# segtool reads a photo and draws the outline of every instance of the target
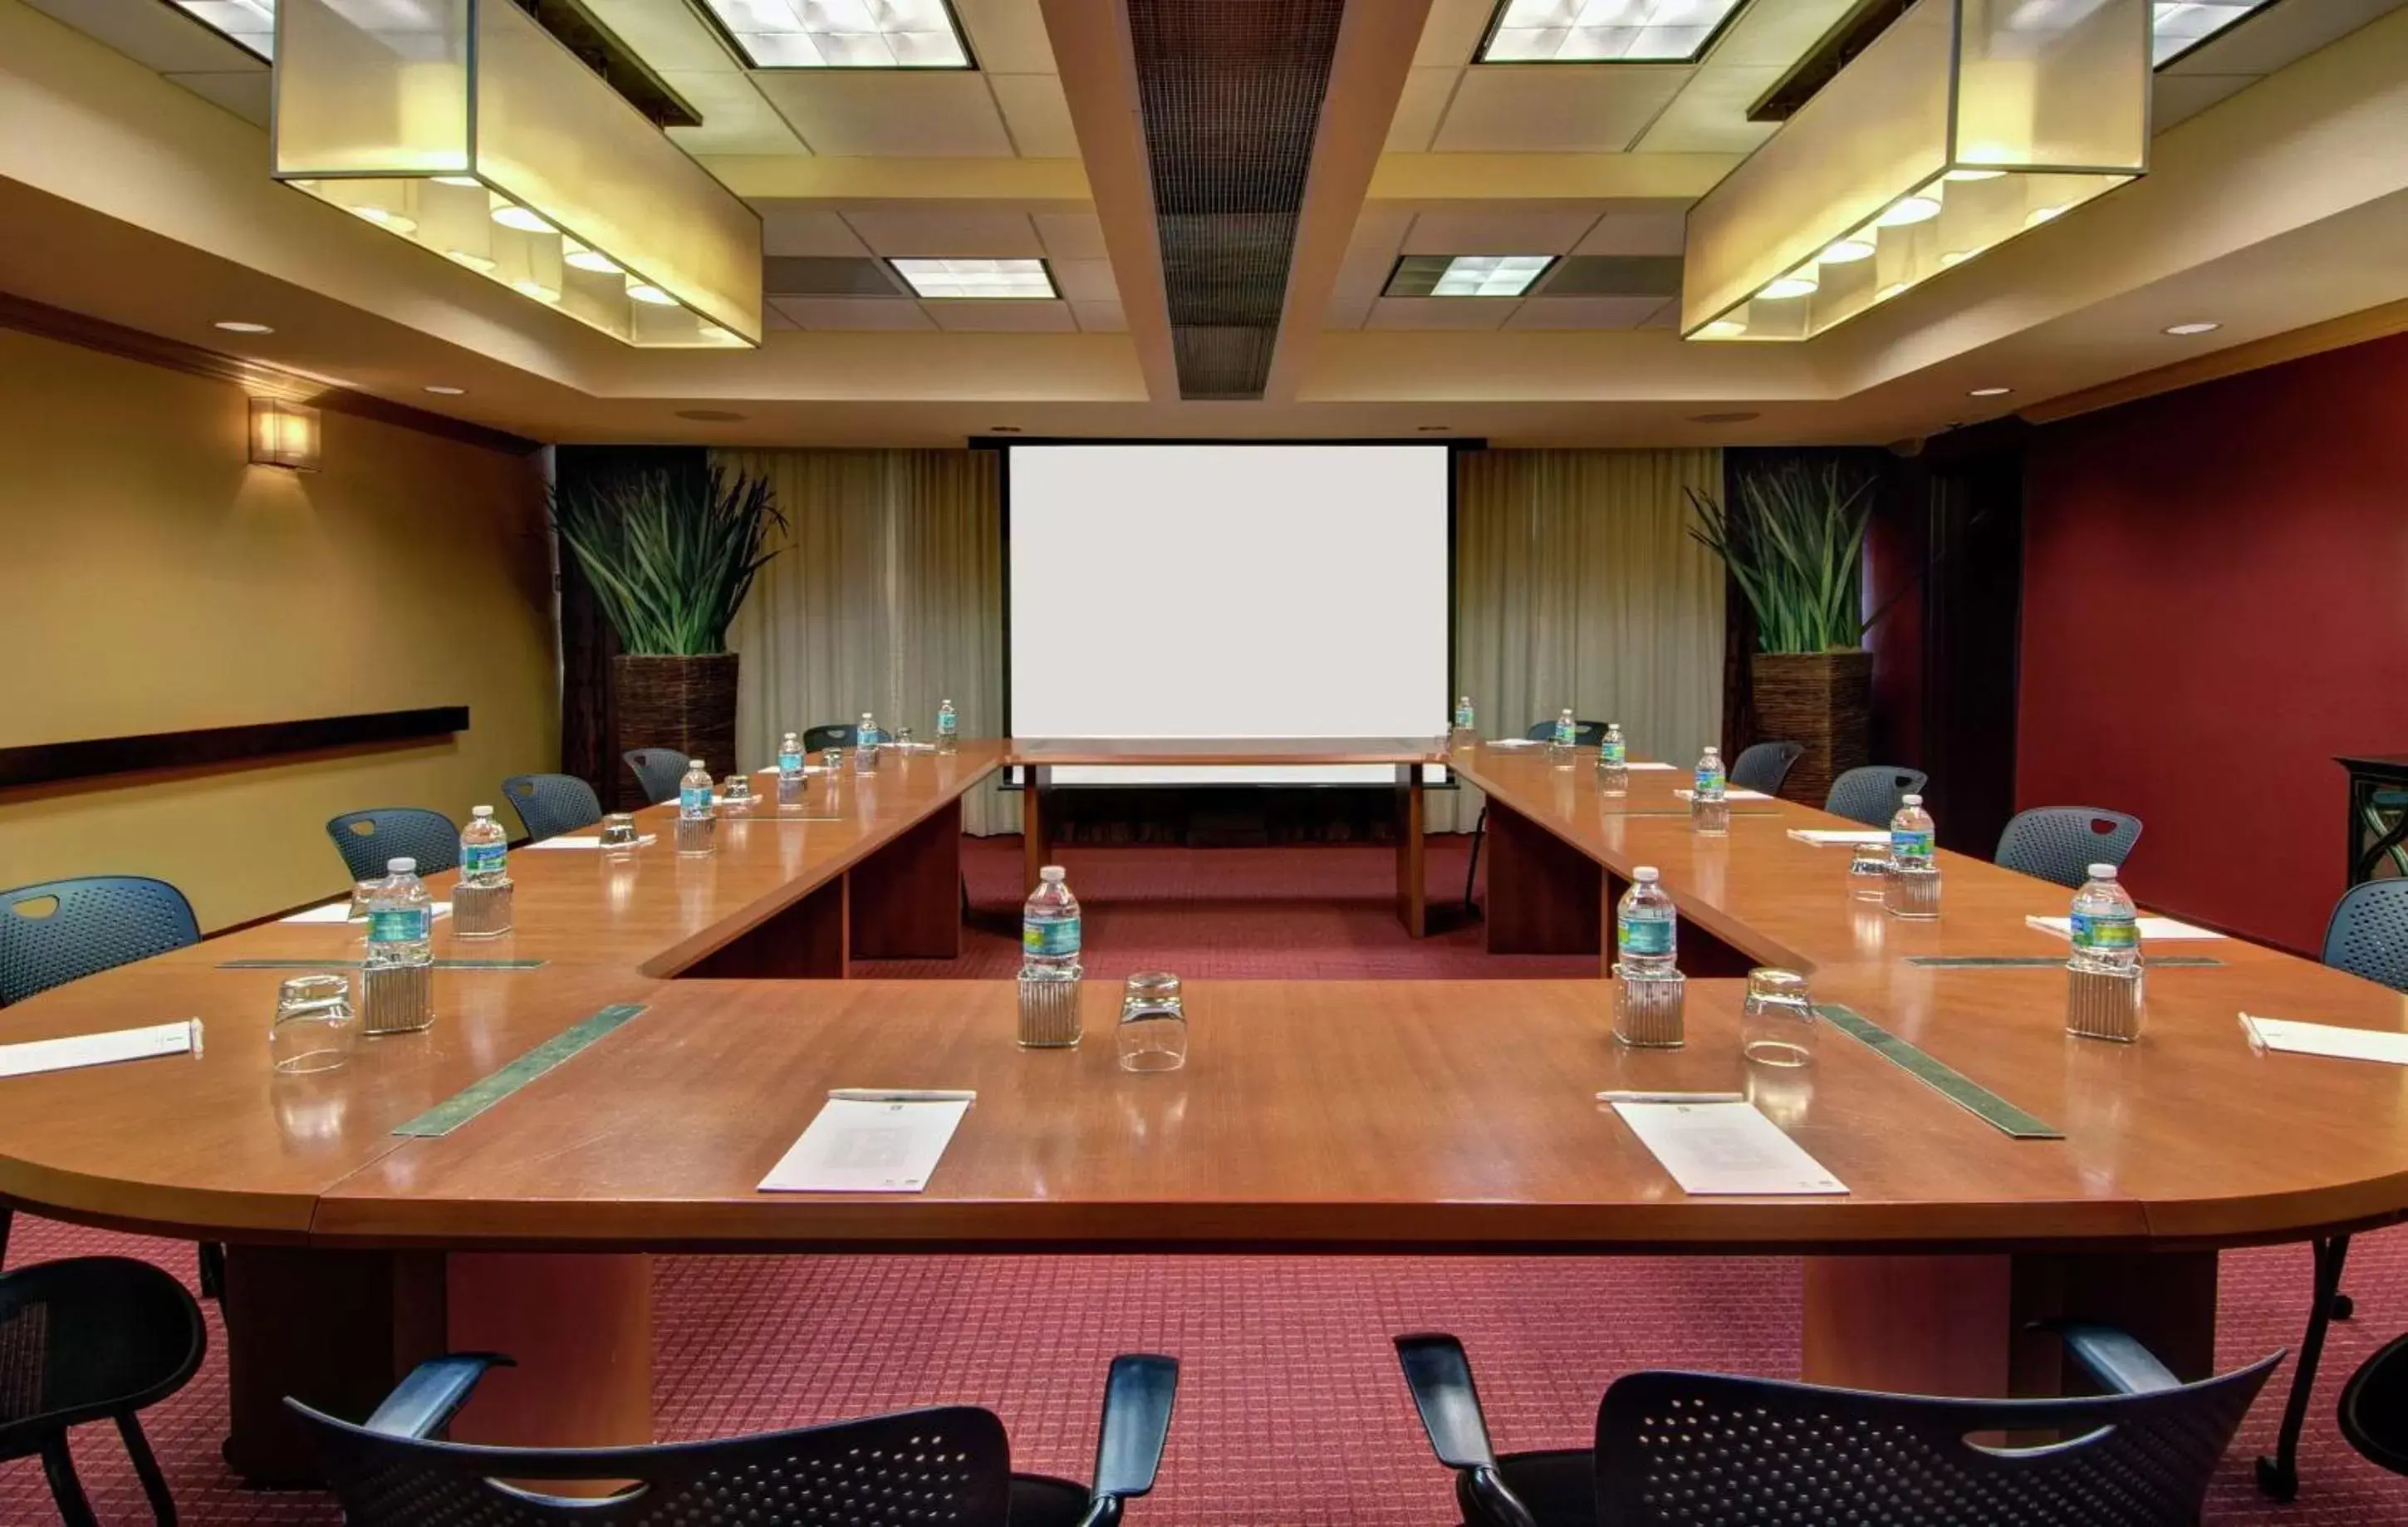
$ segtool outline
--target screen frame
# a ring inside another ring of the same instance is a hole
[[[1458,456],[1463,453],[1488,449],[1485,438],[1446,437],[1324,437],[1261,439],[1220,437],[1068,437],[991,434],[968,437],[968,449],[996,452],[1000,542],[1002,693],[1006,736],[1010,734],[1012,658],[1010,449],[1023,446],[1416,447],[1447,453],[1445,482],[1446,506],[1447,693],[1441,695],[1440,715],[1451,715],[1459,654],[1458,524]],[[1203,787],[1236,790],[1386,790],[1394,785],[1346,783],[1217,784]],[[1027,783],[1025,766],[1006,766],[997,773],[1002,789],[1024,789]],[[1439,778],[1424,780],[1424,788],[1457,788],[1451,767],[1440,765]],[[1048,789],[1190,788],[1183,785],[1048,785]]]

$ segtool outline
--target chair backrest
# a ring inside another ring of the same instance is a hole
[[[1770,741],[1755,743],[1742,751],[1727,771],[1728,785],[1777,796],[1796,762],[1805,750],[1803,743],[1788,741]]]
[[[407,857],[416,860],[418,874],[426,876],[457,867],[458,828],[444,814],[427,809],[400,807],[373,809],[345,814],[331,819],[325,826],[355,882],[383,877],[389,859]]]
[[[648,801],[655,804],[676,799],[681,780],[692,756],[669,748],[649,747],[628,750],[622,756],[634,772]]]
[[[1600,1527],[1648,1527],[1701,1522],[1852,1521],[1873,1527],[1941,1527],[1961,1523],[2080,1522],[2085,1527],[2190,1527],[2198,1520],[2212,1474],[2281,1353],[2249,1367],[2186,1386],[2129,1395],[2003,1401],[1887,1395],[1756,1378],[1646,1371],[1616,1379],[1600,1405],[1597,1427],[1598,1517]],[[2063,1437],[2053,1445],[1993,1448],[1969,1439],[1981,1432]]]
[[[2120,867],[2143,828],[2138,817],[2101,808],[2071,806],[2037,808],[2019,813],[2009,822],[2000,840],[1994,861],[2003,867],[2076,889],[2086,882],[2089,864],[2111,863]]]
[[[546,839],[598,823],[603,814],[598,799],[587,782],[567,774],[548,773],[513,776],[503,781],[503,793],[517,813],[531,840]]]
[[[384,1434],[344,1423],[287,1400],[312,1425],[323,1471],[351,1527],[539,1527],[552,1523],[619,1527],[670,1527],[755,1521],[791,1523],[950,1522],[959,1527],[1005,1527],[1010,1507],[1010,1455],[1004,1428],[992,1413],[970,1407],[935,1408],[730,1439],[642,1447],[555,1451],[468,1446]],[[535,1492],[546,1484],[580,1480],[635,1480],[635,1490],[612,1499],[563,1499]]]
[[[75,979],[200,942],[195,916],[182,893],[166,882],[137,876],[97,876],[64,879],[0,892],[0,1005],[12,1003]]]
[[[121,1257],[81,1257],[12,1269],[0,1283],[0,1458],[23,1456],[22,1442],[39,1441],[40,1433],[146,1407],[180,1389],[195,1373],[206,1352],[206,1327],[196,1301],[176,1277],[151,1263]]]
[[[801,744],[806,753],[816,753],[829,747],[849,748],[854,746],[858,739],[858,723],[814,725],[802,733]]]
[[[1921,771],[1897,766],[1876,765],[1849,769],[1834,780],[1823,808],[1826,812],[1874,827],[1886,828],[1899,811],[1903,795],[1923,793],[1928,776]]]
[[[1599,721],[1581,719],[1575,721],[1575,746],[1595,747],[1603,740],[1608,723]],[[1555,722],[1551,719],[1534,723],[1526,729],[1526,736],[1528,740],[1545,742],[1553,740]]]
[[[2329,922],[2321,957],[2326,965],[2408,992],[2408,880],[2389,879],[2367,882],[2351,887],[2338,901]]]

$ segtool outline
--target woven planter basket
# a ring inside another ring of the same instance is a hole
[[[1838,774],[1868,763],[1871,654],[1861,650],[1808,654],[1754,654],[1751,659],[1751,684],[1759,736],[1764,739],[1795,741],[1805,747],[1784,785],[1783,796],[1819,807]]]
[[[716,778],[736,771],[735,739],[738,655],[730,653],[698,656],[621,655],[612,659],[619,752],[652,746],[677,748],[684,756],[703,758]],[[647,803],[631,771],[614,758],[617,806],[631,810]]]

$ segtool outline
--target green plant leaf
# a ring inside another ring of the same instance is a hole
[[[561,542],[576,558],[624,652],[640,655],[705,655],[726,651],[726,634],[761,569],[780,552],[768,545],[770,531],[788,528],[768,483],[709,465],[682,465],[580,480],[552,494],[552,522]]]

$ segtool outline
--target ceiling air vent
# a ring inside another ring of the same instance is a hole
[[[1682,256],[1628,255],[1576,256],[1563,258],[1534,296],[1671,296],[1680,293],[1684,262]]]
[[[908,297],[882,259],[856,256],[771,256],[764,259],[764,295],[777,297]]]

